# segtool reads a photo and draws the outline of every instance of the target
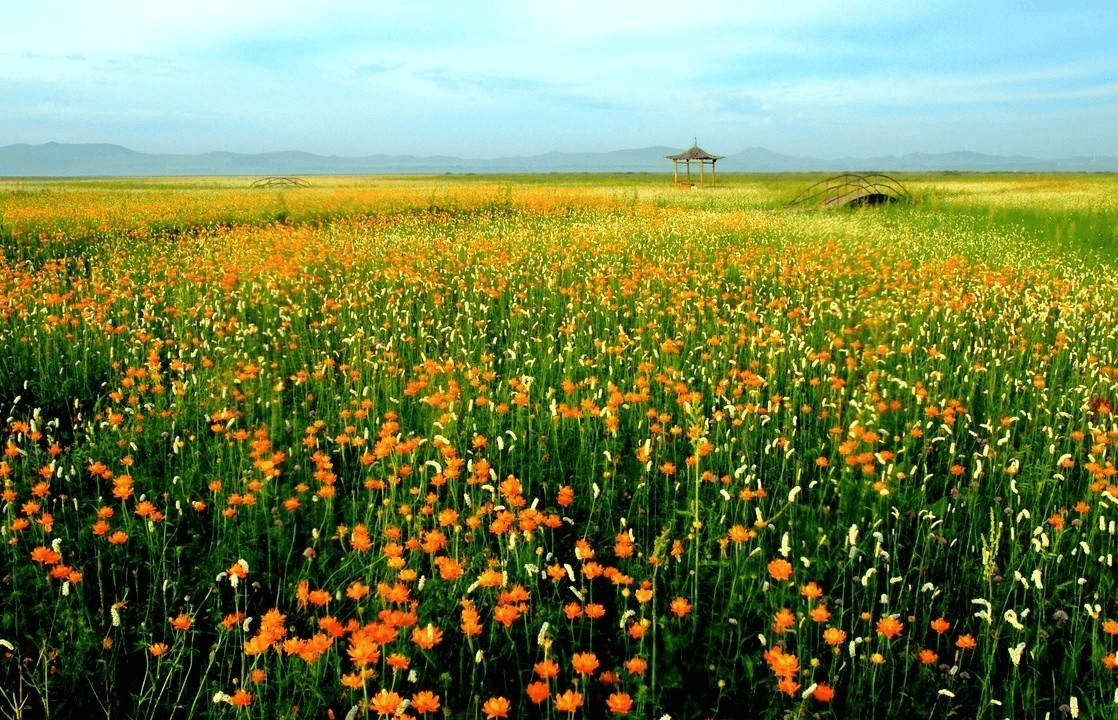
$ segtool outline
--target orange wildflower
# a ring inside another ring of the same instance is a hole
[[[831,617],[831,613],[825,604],[820,604],[811,609],[809,614],[813,621],[817,623],[823,623],[828,621]]]
[[[362,638],[355,638],[347,649],[347,653],[354,664],[360,667],[375,663],[379,660],[380,654],[378,644],[370,640]]]
[[[823,591],[816,582],[811,581],[801,587],[800,594],[804,597],[810,600],[816,600],[823,596]]]
[[[353,689],[358,689],[363,687],[365,679],[362,674],[354,673],[346,673],[341,676],[340,681],[344,686]]]
[[[835,690],[826,682],[817,684],[812,694],[813,698],[820,702],[826,703],[831,701],[834,698]]]
[[[938,634],[942,634],[951,628],[951,623],[942,616],[930,622],[930,627]]]
[[[897,636],[903,630],[903,624],[893,616],[886,616],[878,620],[876,627],[876,631],[881,635],[890,639]]]
[[[323,589],[316,589],[309,592],[306,599],[313,605],[318,606],[322,606],[328,603],[332,598],[331,594],[327,591]]]
[[[792,577],[793,568],[790,562],[782,558],[777,558],[768,563],[767,568],[769,574],[774,580],[781,581],[787,580]]]
[[[692,604],[685,597],[676,597],[671,601],[670,608],[671,610],[677,617],[682,618],[689,614],[692,609]]]
[[[350,584],[346,590],[346,597],[354,601],[358,601],[367,596],[370,590],[370,587],[359,580],[357,580]]]
[[[574,713],[582,706],[584,698],[582,694],[572,690],[568,690],[554,698],[555,707],[558,712],[563,712]]]
[[[421,691],[412,695],[411,702],[411,708],[420,713],[437,712],[440,707],[440,697],[430,691]]]
[[[647,669],[648,665],[647,661],[638,656],[634,656],[624,663],[626,670],[631,674],[636,675],[640,675]]]
[[[935,663],[938,659],[938,654],[930,648],[924,648],[918,652],[917,657],[920,662],[927,665]]]
[[[181,631],[189,630],[193,623],[192,617],[184,613],[181,613],[177,616],[170,619],[170,623],[173,629]]]
[[[627,693],[620,692],[609,695],[607,699],[607,707],[612,713],[620,715],[628,714],[632,708],[633,702],[632,697]]]
[[[781,634],[786,630],[796,624],[796,616],[787,608],[783,608],[775,614],[773,628],[774,633]]]
[[[58,563],[61,559],[61,555],[51,548],[43,546],[38,546],[31,551],[31,559],[35,562],[47,565],[53,565]]]
[[[481,707],[482,712],[488,720],[493,720],[507,717],[511,708],[509,701],[503,697],[490,697]]]
[[[533,668],[535,673],[542,679],[556,678],[558,675],[560,668],[551,658],[546,658],[539,662],[535,663]]]
[[[387,664],[392,668],[394,673],[397,672],[409,669],[410,665],[410,659],[405,655],[398,653],[391,653],[386,659]]]
[[[381,716],[388,715],[394,716],[399,714],[402,708],[403,702],[403,698],[397,693],[382,689],[370,699],[369,709],[375,711]]]
[[[575,653],[572,657],[572,666],[576,673],[584,675],[589,675],[594,673],[599,666],[599,662],[595,654],[590,652]]]
[[[154,657],[160,657],[169,651],[170,647],[165,643],[155,643],[148,647],[149,653]]]
[[[354,528],[350,536],[350,543],[353,548],[359,552],[363,553],[369,550],[372,546],[372,541],[369,535],[367,527],[363,524],[357,524]]]
[[[550,694],[549,686],[546,682],[540,681],[535,681],[526,686],[526,693],[531,701],[535,704],[541,704]]]
[[[247,707],[253,703],[254,699],[253,695],[242,689],[238,689],[230,698],[229,702],[236,707]]]
[[[965,649],[973,649],[976,645],[976,640],[970,633],[959,636],[956,640],[955,645],[960,648]]]
[[[443,632],[438,628],[429,623],[423,628],[416,627],[412,630],[412,641],[421,648],[428,651],[443,640]]]
[[[799,662],[797,656],[785,653],[781,647],[776,646],[764,652],[764,658],[770,668],[777,677],[788,679],[794,677],[799,670]]]

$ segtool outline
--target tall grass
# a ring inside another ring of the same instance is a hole
[[[62,185],[3,196],[6,257],[0,276],[0,385],[5,416],[2,502],[6,601],[0,614],[0,712],[9,717],[304,717],[343,716],[776,718],[781,717],[1046,717],[1113,714],[1118,591],[1113,581],[1118,287],[1105,262],[1113,204],[1071,211],[1050,201],[1028,205],[1028,190],[997,200],[995,178],[913,178],[919,205],[827,214],[777,212],[793,181],[735,177],[711,193],[680,193],[646,178],[335,179],[317,188],[276,194],[203,186]],[[1065,187],[1097,200],[1110,179],[1081,177]]]

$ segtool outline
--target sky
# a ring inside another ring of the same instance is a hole
[[[433,0],[193,0],[189,3],[145,0],[7,0],[0,25],[0,143],[116,143],[145,153],[302,151],[326,155],[402,154],[478,158],[663,146],[684,150],[694,142],[720,156],[759,146],[788,155],[828,158],[965,151],[1047,158],[1118,155],[1118,5],[1113,0],[1036,2],[832,0]]]

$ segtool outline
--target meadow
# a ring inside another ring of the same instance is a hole
[[[1118,177],[1098,175],[924,175],[904,177],[914,203],[857,210],[782,210],[815,176],[727,176],[716,189],[684,193],[662,175],[311,178],[311,188],[249,189],[246,178],[0,180],[0,539],[0,716],[10,718],[672,718],[676,720],[804,718],[1118,718],[1118,468]]]

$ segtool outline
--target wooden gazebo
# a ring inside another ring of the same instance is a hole
[[[686,187],[694,187],[690,167],[691,162],[699,162],[700,172],[700,186],[705,185],[705,166],[710,163],[713,187],[716,183],[715,162],[725,156],[714,156],[698,147],[697,143],[685,152],[675,155],[665,157],[673,161],[674,177],[676,184],[680,184],[679,164],[684,162],[686,170]]]

